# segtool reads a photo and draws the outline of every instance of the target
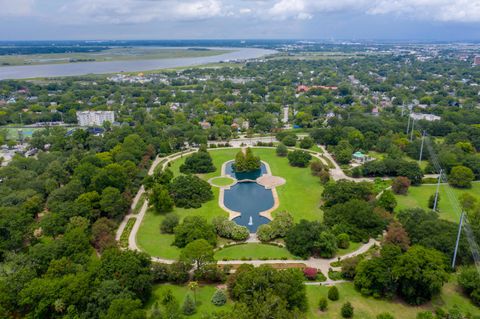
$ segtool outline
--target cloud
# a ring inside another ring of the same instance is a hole
[[[34,8],[34,0],[0,0],[0,16],[28,16],[34,13],[33,6]]]
[[[155,21],[194,20],[211,18],[225,14],[221,0],[185,0],[179,1],[167,0],[74,0],[62,6],[60,11],[66,15],[65,21],[76,24],[86,23],[91,22],[121,24],[144,23]]]
[[[345,12],[361,14],[380,15],[395,15],[405,17],[410,17],[423,20],[432,20],[448,22],[480,22],[480,0],[276,0],[270,1],[270,7],[263,16],[267,18],[284,20],[287,19],[310,19],[316,14],[322,13]]]
[[[406,16],[411,16],[422,19],[430,19],[440,21],[471,22],[480,22],[480,0],[397,0],[393,1],[385,0],[376,0],[374,6],[366,11],[371,14],[394,14]]]
[[[346,13],[365,16],[372,15],[384,15],[405,17],[425,21],[458,22],[476,23],[480,22],[480,0],[40,0],[0,0],[0,16],[5,17],[39,16],[65,24],[87,25],[92,24],[141,24],[157,21],[173,21],[202,20],[223,17],[246,19],[282,21],[287,20],[307,20],[312,19],[316,16],[334,13]]]

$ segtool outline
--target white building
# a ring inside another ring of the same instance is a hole
[[[409,117],[415,120],[425,120],[430,122],[435,121],[437,121],[441,119],[441,118],[442,117],[431,114],[419,113],[411,113]]]
[[[76,112],[78,124],[81,126],[102,126],[104,122],[109,121],[107,122],[113,123],[115,120],[114,112],[112,111],[85,111],[81,112]]]
[[[286,105],[283,109],[283,115],[282,122],[285,123],[283,124],[288,123],[289,119],[289,107],[287,106]]]

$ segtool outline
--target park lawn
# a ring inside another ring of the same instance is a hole
[[[449,187],[457,197],[464,193],[468,193],[476,198],[480,201],[480,182],[472,182],[472,188],[468,189],[462,189],[454,188],[446,184],[442,184],[440,187],[439,215],[440,218],[458,223],[461,211],[455,211],[454,207],[450,201],[446,191]],[[428,210],[428,201],[430,196],[436,192],[436,185],[422,185],[420,186],[413,186],[409,188],[407,195],[395,195],[397,202],[396,212],[397,212],[403,209],[419,207]]]
[[[307,314],[307,318],[312,319],[320,318],[325,319],[341,319],[340,310],[345,302],[350,301],[354,309],[354,318],[369,319],[375,319],[377,315],[384,312],[388,312],[396,318],[407,319],[415,319],[418,312],[433,310],[438,307],[448,310],[457,305],[462,312],[469,312],[472,314],[478,314],[480,309],[473,305],[470,300],[461,294],[458,290],[459,288],[452,277],[450,281],[444,286],[440,295],[434,297],[433,301],[421,306],[411,306],[398,299],[391,301],[362,296],[354,287],[353,283],[345,283],[336,285],[339,290],[340,299],[337,301],[328,301],[328,308],[326,312],[320,312],[318,309],[318,304],[320,297],[327,297],[328,286],[307,286],[307,294],[309,305],[309,309]]]
[[[353,252],[360,248],[363,244],[364,243],[358,242],[354,242],[350,241],[349,247],[345,249],[338,249],[336,256],[342,256]]]
[[[319,201],[323,188],[318,179],[311,175],[309,168],[297,168],[289,166],[288,159],[276,156],[274,148],[266,149],[255,148],[253,153],[259,156],[270,165],[273,175],[284,177],[288,183],[277,188],[280,202],[280,206],[277,211],[287,210],[297,222],[301,219],[318,220],[323,218],[323,213],[319,207]],[[159,228],[164,215],[156,213],[150,208],[145,215],[137,235],[137,243],[141,249],[153,256],[170,259],[175,259],[179,257],[180,249],[171,245],[174,239],[174,235],[166,234],[161,234]],[[214,198],[197,209],[174,208],[174,212],[182,219],[186,216],[203,216],[209,221],[216,216],[229,216],[218,204],[219,188],[212,187]],[[240,150],[237,148],[230,149],[215,149],[209,150],[216,168],[215,172],[199,175],[202,179],[207,180],[216,176],[220,176],[222,164],[227,161],[234,159],[236,153]],[[180,175],[179,166],[185,161],[186,155],[170,163],[169,167],[175,176]]]
[[[227,177],[216,177],[210,181],[212,185],[220,187],[221,186],[226,186],[231,184],[235,181],[231,178]]]
[[[321,148],[316,144],[313,144],[315,145],[311,148],[309,149],[318,153],[324,154],[323,153],[323,149]]]
[[[195,319],[202,318],[205,313],[209,314],[218,311],[226,311],[232,308],[233,302],[227,299],[227,303],[223,306],[217,307],[211,303],[211,299],[216,290],[215,285],[200,285],[196,292],[197,306],[197,311],[194,315],[186,317],[187,318]],[[182,307],[186,295],[189,294],[193,297],[193,292],[185,285],[160,284],[153,287],[152,294],[148,302],[145,304],[144,308],[150,314],[156,302],[161,303],[161,299],[167,290],[170,289],[173,295],[178,302],[180,307]]]
[[[320,200],[323,188],[318,177],[312,176],[309,168],[300,168],[290,166],[286,157],[280,157],[276,156],[275,149],[262,149],[254,148],[254,154],[258,155],[261,159],[269,164],[273,175],[285,178],[286,182],[285,184],[276,188],[279,197],[280,205],[276,211],[288,211],[294,218],[297,223],[300,219],[313,220],[323,220],[323,212],[320,208]]]
[[[291,259],[299,259],[294,256],[285,248],[267,244],[247,243],[245,244],[241,244],[228,247],[218,250],[215,254],[215,258],[218,260],[239,260],[248,258],[257,259],[280,259],[284,258]]]
[[[139,230],[137,233],[137,243],[141,249],[153,256],[170,259],[178,259],[181,250],[177,247],[172,245],[174,238],[174,234],[164,234],[160,233],[160,225],[165,215],[156,213],[151,207],[145,215]],[[227,217],[228,215],[224,210],[219,207],[218,203],[219,189],[217,188],[212,188],[214,195],[214,199],[207,202],[197,209],[188,209],[175,207],[173,211],[175,213],[182,219],[187,216],[203,216],[210,222],[214,216],[223,216]]]

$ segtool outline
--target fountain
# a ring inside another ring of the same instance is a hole
[[[249,226],[253,225],[252,215],[251,217],[250,215],[248,224]]]

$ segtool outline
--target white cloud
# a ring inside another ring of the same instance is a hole
[[[472,22],[480,22],[480,0],[397,0],[393,1],[385,0],[377,0],[374,5],[367,12],[371,14],[389,14],[393,13],[398,15],[411,16],[423,19],[431,19],[441,21]]]
[[[33,14],[34,0],[0,0],[0,16],[28,16]]]
[[[480,22],[480,0],[40,0],[0,0],[0,16],[7,17],[37,15],[63,23],[76,24],[102,23],[107,24],[125,24],[146,23],[154,21],[198,20],[219,17],[227,17],[249,19],[285,20],[289,19],[306,20],[311,19],[317,15],[335,12],[347,12],[351,14],[366,15],[392,15],[416,19],[449,22],[467,22],[471,23]]]
[[[278,19],[310,19],[317,13],[344,12],[363,14],[381,15],[390,14],[426,20],[451,21],[460,22],[480,22],[480,0],[276,0],[270,1],[270,7],[263,16],[267,18]]]
[[[167,0],[74,0],[62,6],[61,12],[66,15],[65,21],[72,23],[83,23],[88,22],[124,24],[135,23],[145,23],[157,20],[165,21],[180,20],[190,20],[205,19],[223,15],[224,12],[221,0],[185,0],[181,1]]]

